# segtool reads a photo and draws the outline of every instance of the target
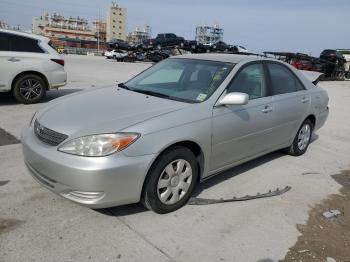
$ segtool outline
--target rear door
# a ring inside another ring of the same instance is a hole
[[[29,68],[33,69],[37,69],[37,65],[40,64],[40,58],[45,57],[45,51],[38,45],[38,40],[15,34],[12,34],[4,32],[0,32],[0,75],[0,91],[2,88],[10,90],[11,88],[11,82],[16,75],[24,70],[26,70]]]
[[[310,95],[296,75],[288,67],[281,63],[275,62],[267,62],[267,67],[269,74],[269,78],[270,88],[273,96],[272,97],[274,112],[273,128],[274,136],[274,148],[290,142],[294,137],[303,120],[307,117],[307,113],[310,105]]]
[[[255,62],[246,65],[237,73],[233,80],[226,89],[226,93],[235,92],[242,92],[249,95],[249,100],[247,105],[232,105],[215,107],[213,110],[212,131],[213,129],[212,146],[211,171],[214,172],[234,163],[254,156],[259,154],[270,148],[273,138],[271,129],[273,122],[273,112],[272,99],[267,88],[266,74],[263,64],[259,62]]]
[[[15,63],[11,62],[10,60],[12,56],[10,46],[10,34],[4,33],[5,32],[0,32],[0,91],[9,91],[11,88],[9,82],[10,84],[10,79],[14,70]]]

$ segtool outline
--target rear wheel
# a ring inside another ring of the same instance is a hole
[[[299,129],[294,139],[293,143],[290,147],[286,149],[287,153],[294,156],[299,156],[304,154],[307,150],[310,143],[313,130],[314,126],[310,119],[306,119],[303,123]]]
[[[193,153],[187,148],[178,146],[164,152],[151,168],[149,175],[145,183],[143,197],[142,201],[145,207],[157,213],[168,213],[176,210],[186,204],[192,193],[198,177],[198,169],[196,159]]]
[[[47,87],[47,85],[43,79],[37,75],[31,74],[27,74],[18,78],[14,83],[12,92],[13,96],[18,102],[26,104],[30,104],[39,102],[45,95]]]

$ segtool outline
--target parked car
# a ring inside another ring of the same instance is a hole
[[[325,76],[328,77],[335,78],[339,80],[343,80],[345,77],[345,65],[346,61],[344,57],[341,53],[336,50],[331,49],[327,49],[322,51],[320,55],[320,59],[324,61],[323,66],[324,64],[324,68],[323,71],[325,72]]]
[[[45,95],[47,90],[65,85],[67,81],[67,75],[64,69],[64,61],[55,50],[49,39],[44,37],[15,31],[0,29],[0,92],[11,92],[13,96],[18,102],[27,104],[39,102]]]
[[[350,78],[350,49],[337,49],[336,51],[340,53],[345,59],[345,67],[346,77],[349,78]]]
[[[113,39],[109,44],[110,48],[116,49],[119,50],[123,50],[128,51],[132,48],[131,47],[126,41],[119,39]]]
[[[220,41],[216,42],[216,43],[212,45],[212,51],[232,51],[232,46],[227,44],[223,41]]]
[[[182,37],[180,37],[172,33],[161,33],[163,34],[158,34],[156,38],[155,39],[151,39],[147,41],[148,43],[146,44],[157,48],[175,46],[179,46],[183,47],[185,42],[185,39]]]
[[[199,42],[195,40],[186,40],[184,44],[183,49],[187,50],[193,53],[206,53],[208,49],[206,46]]]
[[[231,49],[232,51],[242,53],[248,53],[248,50],[244,47],[240,45],[234,45]]]
[[[128,53],[124,51],[116,50],[109,50],[111,51],[106,51],[104,54],[104,56],[108,59],[114,59],[118,61],[122,61],[124,58],[128,56]]]
[[[237,165],[276,150],[282,149],[294,156],[304,155],[310,144],[312,133],[322,127],[328,116],[328,96],[326,92],[309,81],[302,73],[286,63],[256,56],[224,54],[194,54],[173,57],[158,63],[125,83],[54,100],[35,114],[27,128],[23,131],[21,141],[23,146],[24,160],[34,179],[47,188],[72,201],[94,208],[100,208],[142,202],[146,207],[158,213],[171,212],[185,205],[194,190],[196,184]]]

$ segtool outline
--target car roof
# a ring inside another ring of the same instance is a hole
[[[179,55],[171,58],[174,59],[179,58],[192,59],[205,60],[223,62],[227,62],[236,64],[242,61],[247,60],[262,60],[263,58],[256,55],[245,55],[237,54],[217,53],[206,53],[202,54],[191,54]]]
[[[40,35],[37,35],[30,33],[23,32],[19,31],[3,29],[0,29],[0,33],[1,32],[17,35],[30,38],[42,41],[44,41],[48,42],[49,40],[48,38]]]

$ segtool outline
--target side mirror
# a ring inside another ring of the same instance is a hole
[[[248,94],[244,93],[237,92],[233,92],[227,94],[217,102],[220,105],[244,105],[248,103],[249,98]]]

